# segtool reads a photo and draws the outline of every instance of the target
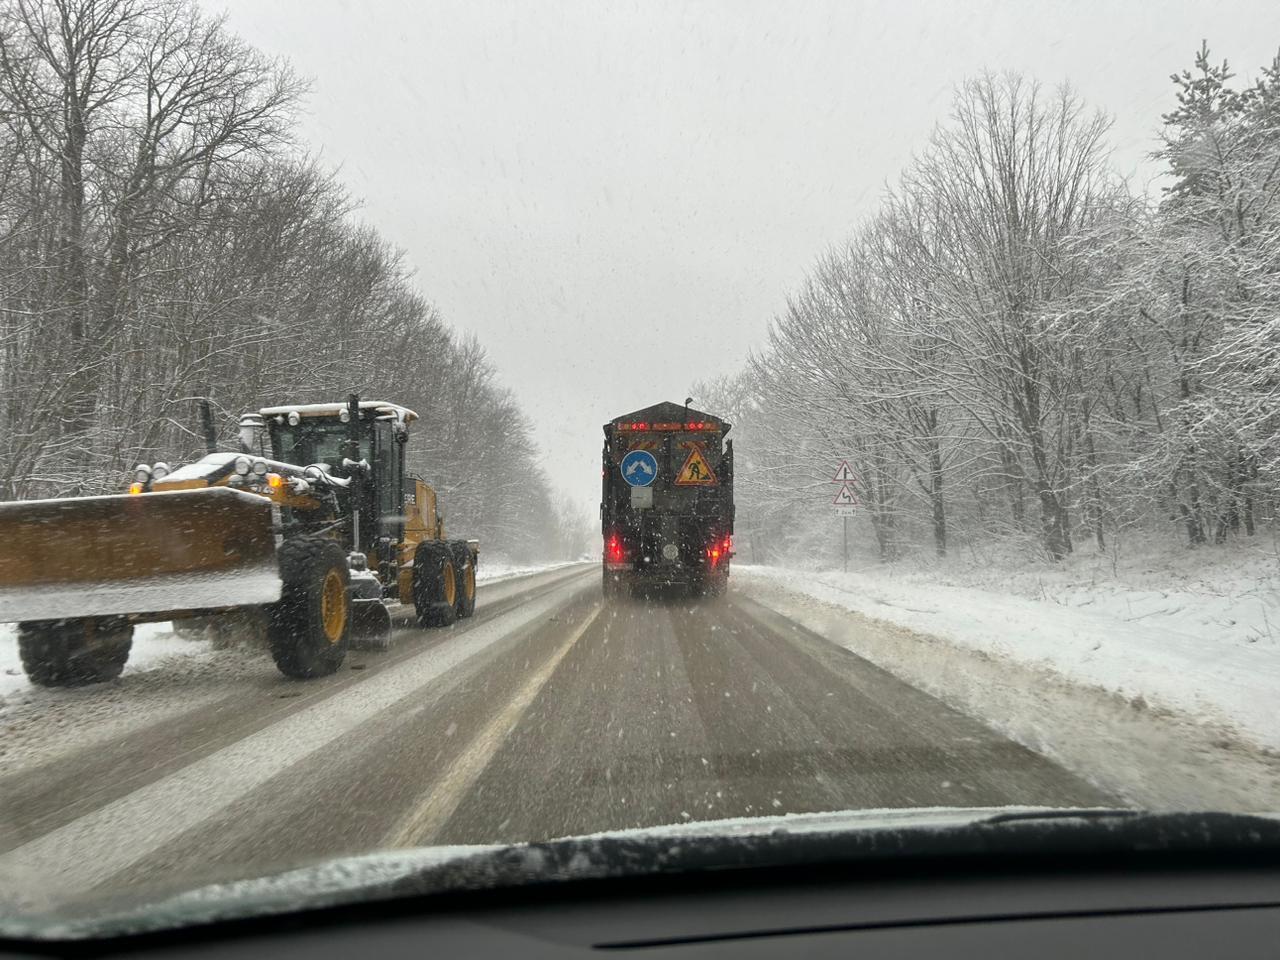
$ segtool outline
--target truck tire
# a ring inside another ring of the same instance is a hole
[[[413,597],[419,625],[423,627],[440,627],[452,625],[457,620],[458,584],[457,573],[452,554],[447,544],[437,541],[425,541],[419,544],[415,553],[413,572]]]
[[[283,585],[281,600],[268,608],[267,636],[269,649],[279,670],[289,678],[306,679],[332,674],[339,668],[345,658],[349,644],[351,616],[350,577],[346,554],[337,542],[323,537],[303,536],[284,541],[278,552],[279,571]]]
[[[132,644],[133,626],[127,623],[103,628],[101,621],[81,620],[58,620],[20,623],[18,627],[18,647],[23,668],[30,681],[43,687],[62,687],[79,686],[108,681],[119,677],[128,659]]]
[[[455,541],[450,544],[458,577],[457,618],[462,619],[471,617],[474,613],[476,602],[476,558],[465,541]]]

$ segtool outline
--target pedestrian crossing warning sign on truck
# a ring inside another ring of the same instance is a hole
[[[718,483],[716,477],[708,463],[700,446],[695,444],[689,444],[689,454],[676,476],[675,484],[680,486],[699,485],[714,485]]]

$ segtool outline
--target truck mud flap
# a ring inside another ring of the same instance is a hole
[[[279,600],[281,590],[271,504],[260,496],[222,487],[169,492],[0,503],[0,622],[142,614],[263,604]]]

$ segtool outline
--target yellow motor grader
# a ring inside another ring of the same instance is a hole
[[[0,504],[0,622],[16,622],[21,659],[31,681],[44,686],[77,686],[117,678],[128,659],[135,624],[150,621],[200,622],[248,611],[260,614],[275,664],[288,677],[307,678],[330,674],[341,665],[350,645],[384,650],[391,642],[390,604],[411,605],[421,626],[445,626],[474,613],[478,541],[447,540],[434,489],[406,471],[405,448],[416,413],[390,402],[361,400],[352,394],[345,402],[269,407],[240,418],[240,452],[212,452],[196,462],[172,469],[166,464],[138,465],[127,494]]]

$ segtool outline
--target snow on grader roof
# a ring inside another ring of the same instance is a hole
[[[275,406],[263,408],[258,411],[261,416],[266,417],[296,413],[303,417],[337,416],[346,408],[346,404],[342,402]],[[363,400],[358,403],[361,410],[373,410],[382,415],[387,415],[406,423],[418,419],[418,415],[412,410],[390,402],[374,400]]]

